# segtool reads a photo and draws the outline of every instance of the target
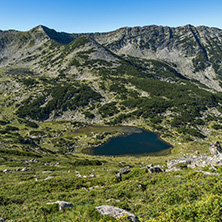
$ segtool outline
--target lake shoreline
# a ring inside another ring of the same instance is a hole
[[[172,150],[174,147],[173,145],[166,141],[161,138],[161,133],[157,132],[153,132],[150,130],[143,128],[136,127],[136,126],[119,125],[116,127],[130,128],[140,130],[141,132],[136,131],[132,132],[119,132],[119,134],[115,136],[113,136],[109,138],[104,142],[98,145],[88,147],[81,150],[81,153],[89,155],[100,156],[116,156],[120,157],[123,156],[132,156],[136,157],[137,156],[163,156],[170,155]],[[117,138],[121,138],[129,136],[133,134],[137,134],[144,133],[142,132],[147,132],[156,135],[158,140],[165,144],[166,144],[170,147],[169,148],[154,152],[143,153],[135,154],[108,154],[110,155],[104,154],[95,154],[93,151],[93,149],[100,147],[102,147],[107,144],[113,139]]]

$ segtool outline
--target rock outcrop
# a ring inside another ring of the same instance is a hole
[[[200,167],[204,167],[210,165],[215,165],[219,163],[221,161],[218,158],[212,157],[205,155],[189,155],[191,156],[186,156],[174,159],[168,160],[167,165],[168,168],[170,169],[174,167],[179,164],[186,164],[188,168],[189,167],[191,168]]]
[[[199,172],[204,174],[205,175],[212,175],[219,176],[220,174],[219,173],[215,173],[203,171],[202,170],[198,170],[195,172]]]
[[[99,213],[100,213],[104,216],[109,215],[115,218],[118,218],[126,216],[133,222],[140,222],[140,221],[137,216],[125,210],[115,207],[108,205],[104,205],[96,207],[97,211],[99,211]]]
[[[123,168],[118,171],[118,172],[122,174],[126,174],[130,172],[131,171],[130,166],[127,166]]]
[[[213,156],[203,155],[194,155],[186,156],[169,160],[168,161],[167,163],[168,171],[175,171],[178,165],[183,164],[191,168],[199,167],[214,166],[218,166],[222,165],[222,149],[219,142],[218,141],[214,142],[216,143],[210,144],[209,149],[212,155]]]
[[[1,171],[0,172],[7,173],[19,172],[30,171],[36,171],[34,169],[30,169],[26,167],[22,168],[24,169],[17,168],[17,169],[10,170],[12,169],[5,169]]]
[[[209,149],[211,153],[211,155],[215,156],[216,155],[221,155],[222,153],[222,149],[220,144],[217,140],[215,143],[210,144]]]
[[[62,201],[55,201],[57,202],[47,203],[48,204],[58,204],[59,208],[59,210],[64,210],[66,208],[72,208],[70,209],[74,208],[73,204],[68,202]]]
[[[122,174],[121,173],[117,173],[116,177],[118,181],[122,181]]]
[[[164,172],[163,168],[160,166],[159,165],[153,166],[153,164],[149,164],[151,165],[146,165],[146,166],[142,168],[144,168],[150,173],[157,173]]]

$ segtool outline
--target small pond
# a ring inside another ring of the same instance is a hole
[[[144,130],[140,129],[136,129],[129,133],[122,133],[122,135],[118,137],[112,138],[106,143],[100,146],[93,148],[88,148],[83,150],[84,153],[95,155],[147,155],[145,154],[152,155],[165,155],[169,154],[172,147],[171,145],[161,140],[158,134],[154,133]]]

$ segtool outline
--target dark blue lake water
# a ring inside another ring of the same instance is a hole
[[[128,135],[112,138],[106,143],[100,146],[95,148],[92,148],[86,149],[90,152],[86,152],[95,155],[139,155],[150,154],[154,155],[159,153],[161,151],[166,151],[165,154],[170,153],[170,151],[171,145],[170,145],[159,138],[158,134],[143,130],[140,130],[136,133],[135,133]],[[164,152],[161,154],[164,155]]]

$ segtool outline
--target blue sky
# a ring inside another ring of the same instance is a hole
[[[92,32],[102,32],[111,31],[121,27],[130,26],[159,25],[175,27],[190,24],[195,26],[204,25],[212,27],[217,27],[222,29],[222,0],[135,0],[61,0],[0,0],[0,30],[16,29],[17,30],[26,31],[36,26],[41,24],[58,31],[62,31],[71,33]]]

